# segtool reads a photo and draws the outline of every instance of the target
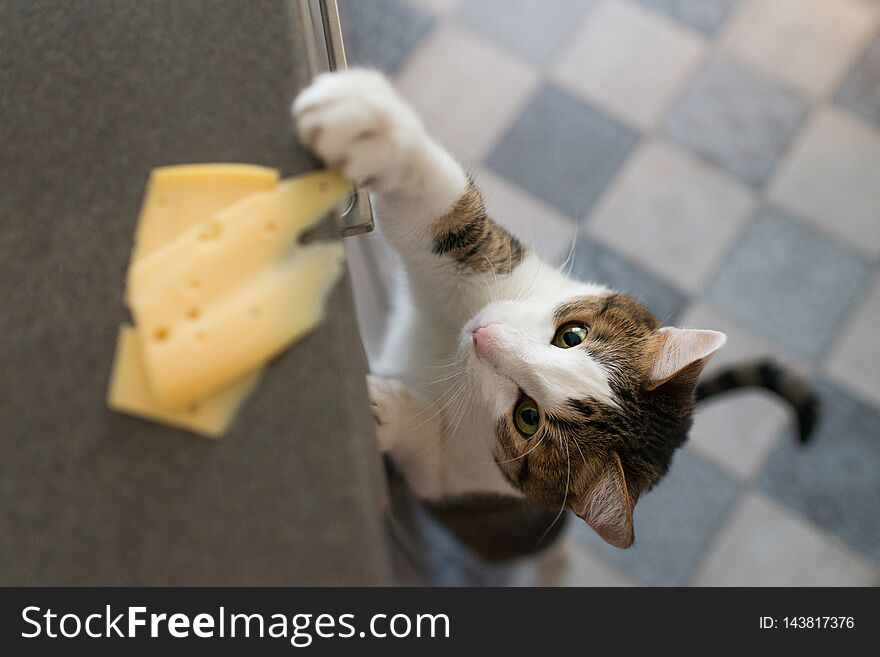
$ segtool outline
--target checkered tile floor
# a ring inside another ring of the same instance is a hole
[[[769,353],[817,379],[825,411],[814,443],[804,450],[794,446],[792,421],[783,407],[761,393],[746,393],[701,408],[688,446],[678,454],[668,478],[636,508],[637,545],[626,552],[607,547],[585,527],[571,523],[563,548],[509,570],[484,568],[449,549],[439,561],[439,583],[726,585],[876,585],[880,580],[880,299],[880,2],[873,0],[340,0],[350,61],[386,69],[435,134],[475,172],[493,214],[554,261],[564,259],[575,236],[574,273],[635,293],[670,323],[723,329],[731,340],[713,366]]]

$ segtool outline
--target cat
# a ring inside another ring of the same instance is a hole
[[[698,378],[706,363],[727,341],[722,331],[665,326],[637,299],[598,283],[577,281],[543,262],[532,250],[488,217],[478,188],[459,163],[429,135],[420,120],[381,73],[363,68],[320,75],[296,97],[292,109],[298,135],[327,165],[371,192],[381,234],[402,259],[402,282],[381,357],[371,365],[368,387],[379,445],[419,499],[435,505],[476,496],[524,497],[559,512],[571,510],[610,544],[624,549],[633,543],[633,506],[666,474],[675,451],[686,440],[696,400],[745,385],[764,385],[795,404],[805,437],[813,422],[813,402],[808,387],[788,372],[766,363],[731,371],[698,387]]]

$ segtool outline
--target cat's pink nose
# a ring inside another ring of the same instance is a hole
[[[479,327],[472,332],[472,337],[474,349],[477,356],[482,357],[487,357],[493,349],[497,347],[498,338],[500,334],[500,325],[496,323],[492,323],[485,326]]]

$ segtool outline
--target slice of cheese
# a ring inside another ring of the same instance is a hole
[[[254,193],[272,189],[279,181],[279,172],[273,168],[244,164],[211,163],[167,166],[154,169],[151,173],[138,221],[131,264],[173,240],[188,229],[211,218],[215,213]],[[255,388],[262,372],[255,371],[198,404],[181,410],[172,410],[161,404],[150,389],[135,328],[123,325],[119,332],[112,376],[108,393],[108,405],[115,410],[216,438],[227,430],[238,410]]]
[[[132,263],[172,240],[189,228],[210,218],[218,211],[255,192],[270,190],[275,186],[280,174],[274,169],[255,165],[218,163],[165,166],[154,169],[151,174],[142,206],[136,233]]]
[[[319,323],[322,318],[325,298],[341,275],[344,252],[340,242],[320,242],[297,249],[293,255],[268,266],[209,305],[200,308],[198,316],[188,317],[185,313],[186,305],[172,311],[173,298],[156,308],[165,320],[175,316],[175,320],[159,325],[148,317],[141,324],[141,342],[148,379],[155,397],[168,408],[184,408],[213,394],[270,360]]]
[[[260,372],[249,374],[198,404],[179,411],[170,410],[155,399],[149,387],[141,353],[139,340],[133,327],[124,325],[120,328],[108,393],[107,403],[111,409],[146,419],[177,427],[210,437],[219,437],[228,429],[243,402],[254,389],[260,377]]]
[[[319,171],[283,181],[270,191],[252,194],[232,206],[216,212],[212,218],[192,227],[167,244],[131,264],[128,277],[128,295],[138,326],[144,314],[159,322],[171,321],[156,314],[155,306],[169,307],[166,302],[169,295],[178,299],[173,306],[190,305],[196,297],[202,304],[209,304],[246,278],[280,257],[295,244],[299,234],[316,224],[336,204],[351,192],[351,184],[332,171]],[[170,306],[174,312],[182,309]]]
[[[129,304],[139,332],[147,375],[156,398],[169,407],[182,408],[206,397],[272,358],[320,320],[324,298],[340,274],[343,255],[341,244],[319,243],[297,248],[296,236],[316,223],[351,191],[351,185],[334,172],[323,171],[280,182],[272,191],[252,194],[133,263],[128,274]]]

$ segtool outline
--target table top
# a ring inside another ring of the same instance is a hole
[[[294,4],[285,0],[188,2],[169,0],[118,3],[71,0],[65,2],[0,0],[0,42],[4,43],[0,85],[0,364],[0,584],[247,584],[300,585],[388,583],[386,545],[376,501],[380,483],[363,376],[365,367],[348,280],[343,280],[329,301],[327,322],[270,365],[260,386],[224,439],[212,441],[108,411],[104,402],[118,325],[127,319],[121,298],[132,237],[146,180],[152,167],[185,162],[247,162],[277,167],[286,175],[314,168],[315,162],[294,142],[288,114],[290,100],[309,77],[299,38],[301,26]]]

